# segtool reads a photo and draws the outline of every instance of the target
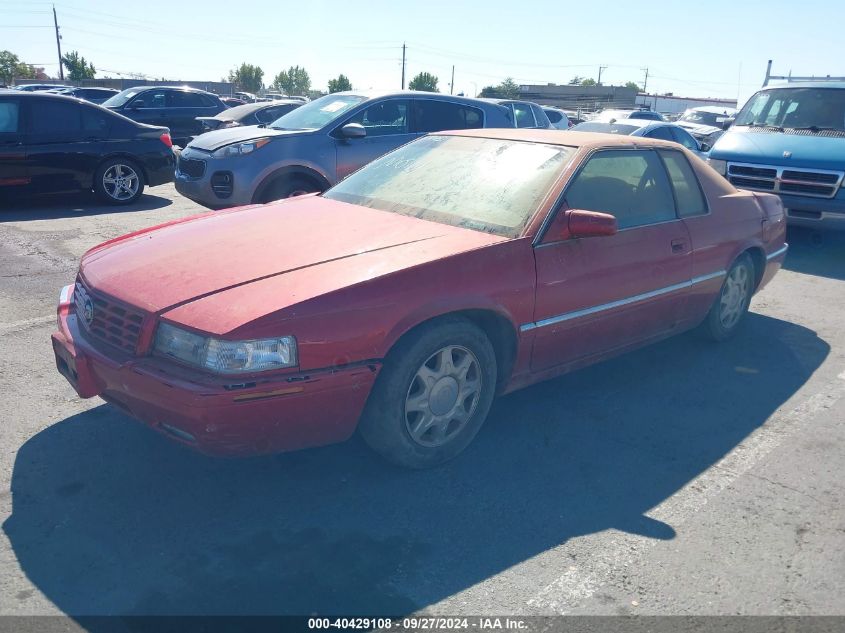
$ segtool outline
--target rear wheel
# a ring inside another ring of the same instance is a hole
[[[483,332],[467,320],[457,318],[432,322],[406,336],[388,356],[369,398],[359,429],[367,444],[389,461],[408,468],[423,468],[435,466],[455,457],[472,441],[486,418],[494,396],[497,374],[495,353],[489,340]]]
[[[755,271],[753,262],[748,254],[742,254],[733,264],[727,274],[719,294],[713,304],[707,317],[702,325],[703,331],[709,338],[718,341],[726,340],[735,334],[748,311],[755,284]]]
[[[98,197],[109,204],[123,205],[133,203],[142,195],[144,187],[144,178],[143,173],[136,163],[126,158],[109,159],[99,167],[94,178],[94,190]]]

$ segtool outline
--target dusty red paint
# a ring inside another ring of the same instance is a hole
[[[780,266],[784,256],[765,257],[782,249],[786,223],[777,197],[736,191],[701,161],[687,152],[711,207],[709,215],[619,232],[612,236],[566,240],[566,208],[554,209],[558,195],[589,153],[603,147],[679,147],[650,139],[535,130],[481,130],[467,133],[578,146],[578,150],[521,237],[510,239],[310,196],[267,205],[196,216],[113,240],[90,251],[83,257],[79,275],[91,289],[146,313],[135,353],[122,353],[81,333],[74,310],[66,302],[58,307],[59,327],[52,337],[58,366],[82,397],[102,396],[163,433],[167,424],[196,437],[195,447],[213,454],[244,454],[288,450],[340,441],[352,434],[383,359],[401,336],[424,321],[454,312],[496,315],[510,330],[517,347],[501,388],[505,393],[693,327],[704,318],[723,280],[716,276],[650,299],[541,327],[532,324],[727,270],[738,255],[749,250],[766,264],[760,284],[768,282]],[[230,340],[292,335],[298,340],[299,366],[288,370],[236,377],[214,376],[150,355],[155,326],[161,320]],[[550,213],[555,213],[542,240],[534,241]]]

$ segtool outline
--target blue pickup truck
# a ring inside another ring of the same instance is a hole
[[[729,129],[715,144],[710,154],[710,164],[736,187],[779,194],[787,211],[789,224],[845,230],[845,99],[845,82],[819,81],[766,87],[755,94],[742,109]]]

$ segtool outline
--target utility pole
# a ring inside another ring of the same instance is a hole
[[[54,24],[55,30],[57,48],[59,65],[59,69],[60,79],[64,80],[63,66],[62,61],[62,57],[60,43],[59,26],[58,28],[55,6],[53,5]]]
[[[601,79],[602,71],[608,67],[606,66],[599,66],[597,85],[601,85]]]
[[[454,94],[453,93],[454,85],[454,75],[455,67],[453,64],[452,69],[452,71],[450,87],[450,95]]]
[[[406,46],[403,41],[402,54],[402,72],[401,89],[404,90],[405,88],[405,77],[406,55]]]
[[[648,68],[644,68],[645,75],[643,87],[643,92],[646,93],[647,91],[647,83],[649,74],[649,70]]]

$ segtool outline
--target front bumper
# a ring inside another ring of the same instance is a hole
[[[174,179],[176,190],[184,196],[212,209],[217,209],[240,206],[251,204],[255,187],[248,168],[250,161],[243,158],[213,158],[208,154],[187,148],[180,151],[180,155],[190,160],[205,161],[204,175],[197,177],[181,172],[177,166]],[[230,177],[230,191],[225,191],[220,188],[221,181],[215,179]]]
[[[244,377],[233,378],[234,385],[211,378],[196,377],[189,379],[164,362],[148,357],[117,359],[117,353],[111,355],[105,344],[93,343],[80,328],[67,290],[63,295],[58,310],[58,330],[52,334],[52,345],[58,370],[82,398],[99,396],[169,438],[208,454],[226,456],[240,456],[279,452],[329,444],[345,440],[353,433],[379,368],[376,364],[282,375],[243,385]]]

